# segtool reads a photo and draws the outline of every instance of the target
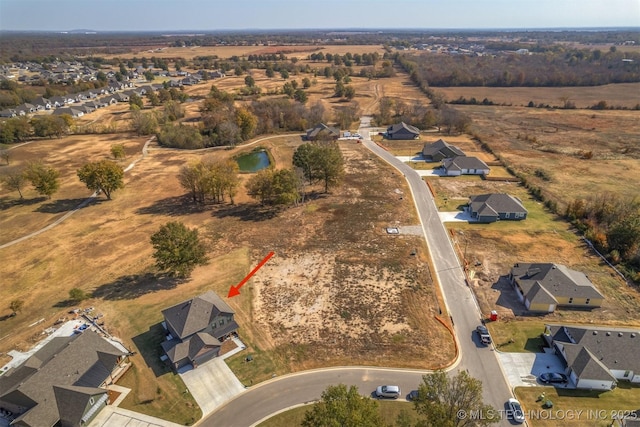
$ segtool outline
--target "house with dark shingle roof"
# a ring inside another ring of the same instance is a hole
[[[471,196],[468,206],[468,210],[472,218],[481,223],[489,223],[501,220],[525,220],[528,212],[524,207],[520,199],[510,195],[501,193],[499,194],[487,194]]]
[[[402,122],[388,127],[386,134],[386,138],[392,140],[407,140],[418,139],[420,135],[419,129],[411,125]]]
[[[0,377],[0,406],[14,413],[15,417],[10,426],[35,427],[60,425],[62,427],[75,427],[89,424],[108,402],[107,386],[114,383],[129,367],[128,352],[103,338],[91,329],[72,336],[53,338],[18,367],[10,369]]]
[[[525,305],[528,310],[534,312],[553,312],[557,307],[590,308],[600,308],[605,298],[596,288],[584,273],[570,269],[563,265],[551,263],[518,263],[510,270],[509,279],[519,298]]]
[[[446,158],[452,158],[458,156],[465,156],[465,154],[462,150],[455,146],[448,143],[442,139],[440,139],[433,143],[429,144],[425,144],[422,151],[422,156],[426,161],[431,162],[437,162],[441,161]]]
[[[340,135],[339,129],[332,127],[328,126],[324,123],[320,123],[313,128],[306,130],[306,139],[310,141],[323,140],[337,140]]]
[[[235,334],[239,326],[234,319],[234,312],[213,290],[168,308],[162,311],[164,318],[163,325],[167,332],[167,340],[162,343],[162,348],[173,369],[177,370],[190,364],[195,368],[199,365],[218,356],[223,340]]]
[[[442,167],[444,170],[446,176],[473,175],[488,175],[490,171],[489,166],[484,162],[476,157],[462,156],[456,156],[456,157],[444,159]]]
[[[546,324],[543,336],[546,342],[565,363],[567,374],[576,387],[581,389],[610,390],[616,386],[617,381],[622,380],[640,385],[640,331],[626,328],[569,326],[565,325]]]

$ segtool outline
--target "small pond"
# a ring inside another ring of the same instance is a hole
[[[253,152],[237,157],[236,160],[239,166],[239,170],[242,172],[256,172],[263,169],[267,168],[270,164],[269,157],[266,151],[262,150]]]

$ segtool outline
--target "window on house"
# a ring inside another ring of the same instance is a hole
[[[508,212],[506,213],[505,214],[505,218],[510,218],[510,213]]]
[[[630,373],[629,369],[628,371],[627,369],[624,374],[625,379],[626,378],[629,377]]]
[[[569,298],[569,299],[568,303],[571,304],[573,303],[573,298]]]
[[[224,318],[220,320],[220,326],[223,326],[225,322],[225,319]]]

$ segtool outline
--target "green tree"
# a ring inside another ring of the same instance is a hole
[[[294,152],[293,155],[293,165],[301,169],[305,178],[310,182],[314,181],[313,180],[313,153],[315,149],[314,145],[310,143],[300,145]]]
[[[240,134],[243,141],[249,139],[255,135],[255,133],[258,121],[257,117],[250,111],[243,107],[239,107],[241,108],[236,109],[235,114],[236,123],[240,130]]]
[[[284,169],[276,170],[272,168],[268,168],[260,171],[249,180],[246,185],[247,191],[250,196],[260,201],[261,204],[285,205],[297,204],[301,201],[301,197],[299,177],[294,170],[288,169]]]
[[[12,312],[12,316],[14,316],[19,312],[21,311],[24,305],[24,301],[20,299],[15,299],[10,302],[9,307],[9,308]]]
[[[354,87],[350,85],[346,85],[344,89],[344,97],[349,100],[352,100],[355,96],[356,92]]]
[[[57,170],[45,165],[41,162],[33,162],[28,165],[25,171],[25,176],[31,183],[36,191],[41,195],[45,195],[49,200],[53,194],[59,189],[59,173]]]
[[[117,160],[126,158],[126,155],[125,148],[124,144],[112,144],[110,151],[113,158]]]
[[[143,74],[146,80],[149,82],[153,81],[155,78],[155,77],[152,71],[145,71]]]
[[[343,384],[335,386],[329,386],[322,394],[321,400],[305,413],[304,419],[302,423],[302,427],[322,427],[326,426],[347,427],[376,427],[385,425],[379,413],[379,406],[378,402],[370,398],[361,396],[358,391],[357,387],[351,385],[347,390],[347,386]]]
[[[70,290],[69,291],[69,300],[75,303],[78,303],[84,300],[89,298],[89,297],[82,289],[78,288],[74,288]]]
[[[344,174],[344,159],[337,143],[322,144],[315,147],[312,159],[314,171],[314,178],[324,183],[324,191],[327,192],[331,188],[337,186]]]
[[[304,177],[311,183],[319,181],[323,183],[325,188],[325,192],[339,183],[344,173],[344,161],[339,146],[333,142],[315,143],[303,144],[296,149],[293,156],[293,165],[302,169]]]
[[[124,187],[124,170],[120,165],[110,160],[102,160],[100,161],[87,163],[77,171],[77,175],[81,181],[86,185],[89,190],[103,192],[108,199],[111,200],[111,194],[116,190]]]
[[[302,84],[304,89],[310,88],[312,84],[311,80],[308,77],[304,77],[302,80]]]
[[[31,118],[31,123],[35,136],[42,137],[60,137],[66,133],[69,127],[67,121],[62,116],[44,115]]]
[[[144,107],[144,103],[142,99],[139,95],[134,93],[130,96],[129,101],[131,111],[132,110],[136,109],[140,110]]]
[[[135,132],[139,135],[150,135],[156,132],[158,127],[158,122],[157,117],[155,112],[151,111],[150,112],[132,111],[131,115],[132,125]]]
[[[414,402],[414,408],[424,421],[422,425],[443,427],[472,426],[484,426],[497,423],[498,419],[491,419],[489,415],[497,413],[495,409],[483,402],[482,397],[482,385],[481,381],[472,377],[465,371],[459,371],[457,375],[451,376],[442,371],[437,371],[431,374],[424,375],[418,390],[418,395]],[[460,410],[468,414],[474,411],[487,415],[478,419],[457,416]]]
[[[300,89],[296,89],[293,95],[293,98],[297,101],[303,104],[307,102],[308,98],[307,94],[304,90]]]
[[[146,95],[147,99],[148,99],[152,106],[157,106],[161,104],[158,94],[154,91],[148,91]]]
[[[189,277],[197,265],[205,265],[207,261],[205,245],[200,241],[197,229],[189,229],[183,223],[177,222],[169,222],[164,225],[155,233],[151,236],[151,240],[154,250],[153,256],[156,261],[156,265],[159,270],[166,273],[171,276],[183,278]]]
[[[245,85],[251,88],[255,86],[255,80],[251,75],[247,75],[245,78]]]

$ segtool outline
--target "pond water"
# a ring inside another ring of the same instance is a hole
[[[270,165],[269,158],[266,151],[258,151],[257,152],[253,152],[240,156],[236,160],[239,166],[240,171],[245,172],[256,172],[263,169],[268,167]]]

